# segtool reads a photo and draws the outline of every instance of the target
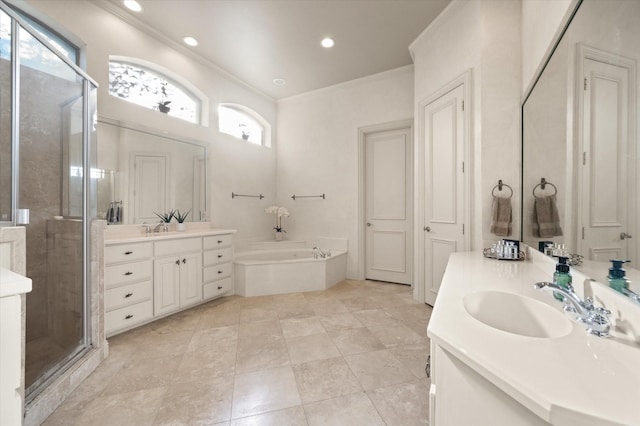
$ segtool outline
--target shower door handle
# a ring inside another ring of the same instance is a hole
[[[16,209],[16,225],[28,225],[29,223],[30,210],[28,209]]]

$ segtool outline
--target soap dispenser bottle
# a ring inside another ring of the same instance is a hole
[[[569,265],[567,263],[568,257],[558,256],[558,262],[556,265],[556,270],[553,276],[553,282],[559,286],[563,288],[568,290],[571,288],[572,278]],[[553,293],[553,294],[556,299],[562,302],[565,298],[563,294],[557,291]]]
[[[609,270],[608,280],[609,286],[619,292],[624,294],[625,290],[629,290],[629,280],[625,277],[626,271],[622,267],[623,264],[630,261],[615,260],[611,260],[612,266]]]

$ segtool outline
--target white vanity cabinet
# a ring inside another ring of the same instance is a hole
[[[153,315],[153,257],[153,244],[148,242],[109,245],[105,247],[105,334],[110,335],[117,331],[127,329],[151,319]]]
[[[201,259],[202,245],[202,238],[184,238],[155,243],[154,252],[155,256],[154,265],[154,307],[156,316],[166,314],[202,301],[202,263]]]
[[[125,237],[107,239],[105,249],[105,331],[107,336],[111,336],[205,301],[227,294],[231,294],[233,290],[233,230],[200,231],[146,236],[139,236],[139,227],[132,227],[130,231],[138,233],[135,237]]]
[[[233,286],[232,276],[233,266],[233,258],[232,235],[227,233],[226,235],[208,236],[203,238],[203,296],[205,300],[217,297],[232,290]]]

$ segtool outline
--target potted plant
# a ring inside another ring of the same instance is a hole
[[[182,232],[186,230],[186,225],[184,222],[189,214],[191,209],[190,209],[185,212],[186,213],[182,213],[178,210],[177,209],[174,215],[174,218],[175,216],[177,222],[178,222],[176,226],[176,231]]]
[[[168,106],[171,102],[170,100],[166,100],[167,96],[166,89],[166,83],[163,83],[161,89],[161,101],[158,102],[157,105],[159,111],[166,114],[170,111],[170,107]]]
[[[162,214],[155,212],[153,213],[161,219],[161,223],[163,224],[163,228],[164,232],[168,232],[168,226],[175,214],[174,210],[169,211],[171,212],[166,213],[162,213]]]
[[[243,140],[248,140],[250,136],[250,132],[245,130],[246,129],[246,125],[244,124],[239,124],[239,125],[241,132],[241,136]]]
[[[275,237],[276,241],[282,241],[286,232],[282,227],[282,217],[289,217],[289,213],[287,209],[281,205],[281,207],[273,205],[265,208],[265,212],[269,214],[274,214],[275,218],[275,224],[274,228],[275,232]]]

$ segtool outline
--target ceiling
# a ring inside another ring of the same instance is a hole
[[[141,13],[129,12],[119,0],[108,0],[128,15],[153,28],[171,40],[181,43],[184,36],[193,36],[199,41],[199,45],[189,49],[272,98],[279,99],[411,64],[408,47],[448,4],[451,0],[137,0],[144,7]],[[328,35],[336,41],[332,49],[321,48],[320,41]],[[277,78],[287,80],[285,85],[277,86],[272,81]]]

